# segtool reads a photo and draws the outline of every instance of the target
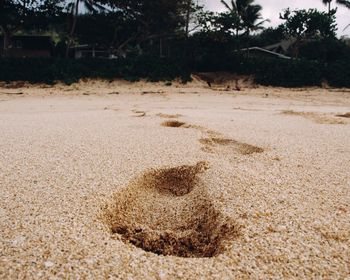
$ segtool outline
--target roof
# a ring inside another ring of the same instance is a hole
[[[97,51],[108,51],[108,48],[106,48],[96,45],[82,44],[84,45],[79,45],[70,47],[70,49],[77,50],[91,50],[93,49]]]
[[[289,38],[291,39],[283,40],[275,44],[270,45],[263,47],[263,48],[267,50],[276,52],[279,48],[280,49],[285,53],[287,53],[289,49],[296,41],[296,39],[294,38]]]
[[[271,55],[275,56],[279,58],[286,59],[291,59],[291,57],[275,52],[262,48],[258,47],[251,47],[249,48],[242,49],[239,51],[258,51]]]

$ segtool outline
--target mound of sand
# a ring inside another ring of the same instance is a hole
[[[196,73],[192,75],[193,83],[197,83],[205,86],[205,85],[209,83],[213,90],[229,90],[231,89],[240,90],[244,88],[255,88],[256,86],[254,80],[252,76],[246,76],[238,75],[226,72],[207,72],[203,73]]]
[[[144,174],[133,182],[124,190],[117,194],[114,206],[107,212],[108,222],[113,234],[120,234],[125,242],[129,242],[142,249],[160,255],[173,255],[181,257],[210,257],[220,254],[224,249],[226,241],[234,238],[237,233],[237,226],[229,219],[224,217],[216,208],[206,191],[206,187],[197,175],[205,171],[207,167],[206,163],[201,162],[194,166],[183,166],[166,169],[153,170]]]

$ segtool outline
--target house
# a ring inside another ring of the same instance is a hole
[[[284,55],[280,53],[268,50],[264,48],[256,47],[251,47],[249,48],[242,49],[239,51],[244,52],[245,52],[249,54],[249,56],[260,57],[273,57],[283,59],[291,59],[291,57]]]
[[[263,47],[265,49],[269,51],[285,55],[287,55],[289,54],[292,47],[297,41],[295,38],[291,38],[289,39],[283,40],[275,44],[270,45]]]
[[[6,55],[12,57],[51,57],[54,49],[54,44],[50,36],[43,36],[23,35],[19,36],[15,35],[17,36],[12,36],[10,42],[8,50]],[[4,56],[4,38],[0,36],[0,56]]]
[[[284,59],[292,59],[289,55],[291,51],[292,46],[296,43],[296,39],[295,38],[291,38],[287,40],[283,40],[280,42],[275,44],[262,47],[253,47],[242,49],[239,51],[249,53],[250,56],[263,57],[272,57]]]
[[[87,44],[85,45],[80,45],[72,47],[69,48],[70,56],[76,59],[85,58],[111,58],[111,56],[109,50],[105,48],[93,45],[89,45]]]

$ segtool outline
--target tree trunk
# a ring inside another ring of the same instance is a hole
[[[191,4],[192,0],[187,0],[186,15],[186,23],[185,30],[186,38],[190,37],[189,36],[189,27],[190,23],[191,9]]]
[[[11,38],[11,34],[7,28],[6,28],[2,26],[1,25],[1,29],[3,34],[3,55],[4,57],[8,56],[8,51],[10,46]]]
[[[184,57],[186,57],[187,59],[189,48],[189,28],[190,22],[191,10],[191,6],[192,0],[187,0],[186,11],[185,34],[185,45],[183,51]]]
[[[247,43],[246,41],[247,55],[248,59],[250,56],[249,44],[250,30],[251,29],[247,28],[246,35],[247,35],[246,37]]]
[[[68,39],[66,53],[66,58],[70,57],[69,56],[69,50],[72,44],[73,38],[75,31],[77,22],[77,18],[79,11],[79,4],[80,0],[76,0],[75,6],[73,11],[72,12],[72,24]]]
[[[236,50],[239,51],[240,49],[240,45],[239,32],[239,28],[237,28],[236,31]]]
[[[159,56],[162,57],[163,57],[163,42],[161,37],[159,40]]]

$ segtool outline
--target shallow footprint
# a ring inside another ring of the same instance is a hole
[[[146,116],[146,112],[144,111],[136,110],[132,110],[132,111],[135,115],[132,116],[135,117],[145,117]]]
[[[107,211],[108,223],[113,234],[119,234],[125,242],[129,242],[146,251],[165,256],[172,255],[182,257],[213,257],[223,252],[227,241],[237,236],[237,227],[232,220],[222,215],[208,195],[204,184],[197,176],[208,168],[206,163],[201,162],[193,166],[186,165],[174,168],[153,170],[146,173],[134,181],[125,189],[117,194],[111,208]]]
[[[244,143],[231,139],[216,137],[211,137],[207,138],[203,138],[198,141],[203,145],[202,149],[207,152],[212,152],[218,147],[227,147],[236,151],[243,155],[250,155],[256,153],[260,153],[264,152],[264,149],[259,147]]]

